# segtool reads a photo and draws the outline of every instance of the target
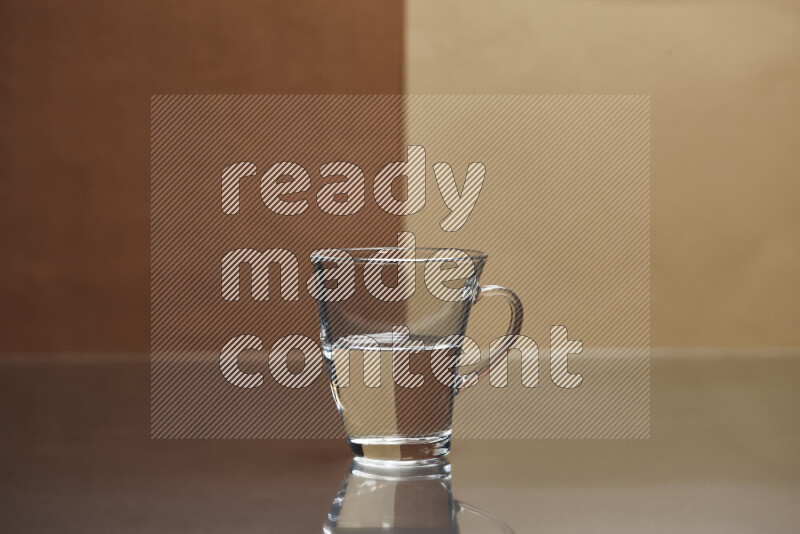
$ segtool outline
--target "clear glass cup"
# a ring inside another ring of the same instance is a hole
[[[485,253],[468,250],[425,248],[376,248],[372,249],[332,249],[316,251],[311,257],[315,275],[310,283],[318,305],[321,340],[333,394],[351,450],[357,456],[383,460],[424,460],[447,454],[450,449],[454,397],[465,384],[465,378],[458,373],[467,323],[472,306],[481,297],[502,296],[509,302],[511,314],[507,334],[494,352],[470,374],[472,380],[488,371],[489,365],[505,355],[520,333],[523,312],[520,300],[511,290],[498,286],[480,286],[478,282],[487,258]]]

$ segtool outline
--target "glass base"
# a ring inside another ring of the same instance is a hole
[[[379,460],[360,457],[355,457],[351,465],[351,475],[360,478],[365,478],[386,481],[410,482],[414,481],[438,479],[449,479],[451,472],[450,463],[443,457],[431,459],[410,461],[396,460]]]
[[[356,456],[379,461],[418,462],[438,458],[450,452],[451,435],[450,431],[422,437],[369,437],[361,438],[351,437],[347,440],[352,451]]]

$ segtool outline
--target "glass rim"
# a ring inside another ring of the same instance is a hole
[[[358,247],[354,248],[332,249],[349,254],[353,261],[362,263],[375,262],[410,262],[445,261],[482,260],[488,258],[488,253],[472,249],[461,249],[453,247]],[[341,261],[343,257],[326,254],[318,254],[311,252],[310,256],[311,262],[328,261]],[[374,254],[388,251],[414,251],[414,257],[378,257]],[[439,257],[431,257],[434,253],[440,251],[450,251],[455,254]],[[417,251],[423,251],[431,253],[424,257],[418,257]]]

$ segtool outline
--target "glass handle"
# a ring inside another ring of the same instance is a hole
[[[486,297],[499,296],[505,298],[509,305],[510,309],[510,321],[507,333],[503,342],[496,350],[490,351],[488,360],[480,365],[473,373],[470,373],[471,379],[465,380],[461,387],[486,374],[496,359],[506,356],[508,350],[512,348],[521,332],[523,320],[523,308],[520,298],[512,291],[504,287],[496,285],[478,286],[478,292],[476,303]]]

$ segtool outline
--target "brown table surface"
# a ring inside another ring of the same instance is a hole
[[[800,354],[796,352],[655,351],[652,363],[652,438],[648,440],[580,440],[456,441],[450,456],[454,496],[502,519],[518,533],[531,532],[800,532]],[[351,458],[345,443],[335,440],[150,440],[149,435],[149,371],[147,355],[63,355],[0,358],[2,461],[0,465],[0,532],[181,532],[319,532],[348,468]]]

